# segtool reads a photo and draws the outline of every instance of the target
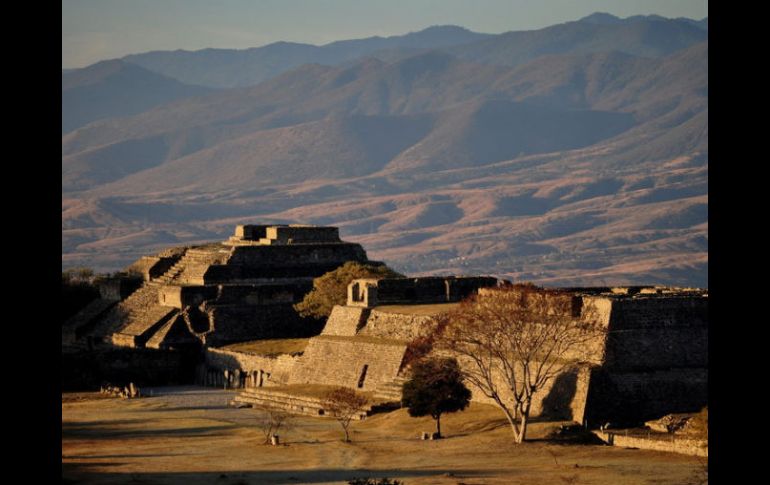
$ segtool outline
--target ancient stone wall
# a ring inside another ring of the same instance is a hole
[[[266,237],[266,229],[270,226],[266,225],[238,225],[235,230],[234,237],[238,239],[249,240],[258,240]]]
[[[599,297],[610,304],[609,331],[606,343],[604,365],[592,371],[591,384],[586,405],[586,416],[589,421],[608,421],[618,423],[635,424],[671,412],[697,411],[708,402],[708,298],[700,295],[650,294],[646,297],[642,289],[636,297]]]
[[[311,288],[311,284],[307,283],[300,284],[270,285],[216,285],[202,286],[198,285],[190,286],[165,285],[159,288],[159,304],[179,308],[187,306],[197,306],[205,301],[209,301],[213,304],[271,305],[276,304],[291,304],[299,302],[307,291]]]
[[[360,245],[347,243],[324,243],[326,244],[270,245],[252,245],[234,246],[232,255],[226,264],[211,264],[195,274],[195,280],[189,280],[190,284],[228,284],[258,280],[272,280],[291,283],[306,283],[312,279],[334,270],[348,261],[367,262],[366,254]]]
[[[458,301],[476,292],[479,288],[497,286],[497,279],[490,277],[422,277],[418,278],[405,278],[381,279],[376,282],[376,298],[371,295],[363,298],[359,297],[348,303],[356,305],[356,301],[368,300],[370,306],[403,303],[412,304],[449,302]],[[372,291],[371,285],[363,284],[359,291]],[[370,280],[362,280],[366,282]]]
[[[354,336],[365,323],[369,314],[369,309],[335,305],[330,315],[322,332],[323,335]]]
[[[540,307],[547,308],[550,314],[554,314],[558,312],[564,316],[589,320],[588,315],[584,313],[583,305],[586,298],[566,292],[554,290],[556,291],[541,293],[531,292],[528,300],[534,308]],[[501,292],[511,293],[517,296],[521,296],[526,291],[528,291],[526,287],[523,288],[513,287],[511,288],[480,288],[478,292],[479,298],[483,299],[488,298],[494,298]],[[597,319],[592,316],[591,320]]]
[[[312,289],[312,283],[308,281],[307,282],[291,283],[285,283],[273,285],[227,285],[218,287],[217,303],[221,304],[238,303],[253,305],[292,304],[301,301],[305,294]]]
[[[266,228],[266,233],[265,238],[273,241],[277,241],[281,243],[315,243],[336,242],[340,241],[338,228],[326,226],[325,227],[292,225],[290,226],[271,226]]]
[[[192,334],[209,343],[225,343],[258,338],[275,338],[318,335],[321,329],[318,321],[301,320],[291,305],[300,301],[312,288],[312,279],[335,269],[349,261],[369,262],[360,244],[340,242],[338,229],[332,227],[245,225],[236,227],[235,242],[213,243],[190,247],[171,248],[156,255],[141,258],[128,269],[142,274],[146,284],[127,298],[123,286],[105,288],[104,299],[121,300],[116,307],[98,318],[82,336],[83,340],[105,342],[123,346],[140,346],[152,340],[153,344],[162,347],[168,340],[180,341],[177,334],[183,327],[177,324],[169,325],[170,309],[179,310]],[[72,347],[89,343],[76,341],[80,337],[74,332],[64,333]],[[161,332],[157,339],[152,339],[151,331]],[[266,238],[273,242],[264,245],[259,242]]]
[[[683,454],[693,456],[708,457],[708,442],[704,440],[691,439],[679,437],[672,434],[662,438],[646,438],[642,436],[627,436],[621,432],[603,431],[594,431],[594,434],[610,445],[629,448],[653,450]]]
[[[66,337],[67,343],[71,344],[91,330],[100,317],[101,317],[115,305],[117,301],[98,298],[89,303],[75,315],[68,319],[62,327],[63,340]]]
[[[586,405],[586,417],[591,423],[604,422],[635,424],[673,412],[697,412],[708,403],[708,370],[704,368],[687,368],[621,372],[599,368],[592,372],[591,383]]]
[[[179,384],[193,384],[194,356],[188,353],[176,351],[160,351],[148,349],[124,348],[109,348],[71,354],[62,354],[62,388],[68,390],[96,390],[104,382],[120,385],[124,385],[133,382],[139,386]]]
[[[377,306],[377,291],[378,279],[356,279],[349,284],[347,288],[347,306],[363,307],[365,308]]]
[[[427,315],[420,315],[393,313],[377,310],[376,308],[371,310],[365,324],[361,330],[360,334],[366,336],[400,340],[408,342],[417,337],[428,335],[435,327],[431,316]]]
[[[407,345],[402,343],[358,337],[348,337],[323,335],[311,339],[302,357],[295,366],[290,378],[290,384],[304,384],[308,383],[341,386],[364,391],[374,390],[378,385],[392,381],[398,375]]]
[[[708,363],[708,297],[673,297],[653,296],[646,298],[634,298],[620,299],[612,301],[612,314],[606,352],[606,365],[608,369],[620,370],[641,369],[662,369],[678,367],[706,367]]]
[[[331,264],[339,265],[351,260],[363,262],[367,260],[365,252],[359,244],[345,243],[327,243],[321,244],[274,246],[238,246],[233,248],[233,254],[228,263],[231,265],[251,267],[260,269],[267,268],[294,268],[298,270]]]
[[[140,277],[126,276],[119,277],[113,277],[99,282],[99,292],[101,298],[107,300],[118,301],[127,297],[141,286],[143,281]]]
[[[583,421],[591,375],[590,371],[586,368],[565,372],[552,379],[540,390],[534,395],[530,415],[532,417],[546,416],[551,419]],[[505,380],[499,371],[494,371],[492,380],[501,398],[506,402],[512,403],[512,394]],[[470,382],[466,380],[466,384],[472,392],[472,401],[496,405],[495,401]],[[446,352],[441,355],[456,357],[462,369],[474,369],[474,365],[469,358],[456,355]],[[518,381],[521,382],[523,376],[519,376]]]
[[[217,296],[217,288],[212,286],[187,286],[165,285],[158,288],[158,303],[164,306],[175,307],[180,309],[186,306],[198,306],[205,300],[214,300]]]
[[[309,337],[320,333],[322,324],[313,320],[301,318],[296,312],[291,304],[276,304],[261,306],[224,305],[212,307],[210,320],[214,321],[214,326],[204,338],[206,343],[211,346],[219,346],[231,343],[260,339],[292,338]]]
[[[248,387],[274,386],[288,383],[289,376],[293,367],[300,357],[295,355],[283,354],[276,356],[265,356],[252,354],[245,352],[235,352],[223,349],[208,347],[205,353],[205,363],[208,368],[222,371],[227,370],[234,372],[237,368],[248,376],[256,374],[257,382],[247,380]]]

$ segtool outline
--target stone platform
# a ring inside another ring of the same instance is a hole
[[[331,417],[324,408],[323,399],[324,394],[337,388],[336,386],[316,385],[289,385],[278,387],[271,387],[249,388],[238,394],[233,401],[237,403],[251,404],[252,406],[278,410],[296,414],[318,417]],[[382,410],[395,408],[400,405],[389,398],[379,396],[372,392],[362,392],[358,394],[366,396],[370,402],[362,411],[354,416],[354,420],[363,420],[368,416]]]

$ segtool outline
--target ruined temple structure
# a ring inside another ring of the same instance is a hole
[[[324,409],[319,397],[324,390],[339,386],[347,387],[369,395],[372,404],[401,401],[401,386],[406,378],[404,359],[408,344],[417,337],[426,335],[433,330],[432,317],[457,306],[461,300],[477,292],[482,288],[498,286],[498,279],[491,277],[434,277],[354,280],[348,287],[347,305],[334,307],[321,334],[309,339],[302,353],[291,358],[287,354],[273,359],[248,358],[229,351],[230,362],[246,365],[239,373],[257,372],[270,378],[259,382],[261,386],[249,387],[237,397],[236,401],[262,406],[274,406],[311,415],[324,415]],[[218,367],[226,363],[221,352],[213,350],[206,356],[209,367]]]
[[[313,279],[350,261],[371,263],[361,245],[340,240],[337,228],[299,225],[242,225],[236,227],[234,235],[224,242],[191,247],[173,248],[156,255],[143,257],[127,268],[128,273],[141,274],[140,287],[124,279],[102,287],[102,297],[94,301],[64,325],[63,340],[66,344],[92,347],[107,344],[123,347],[164,349],[219,345],[253,339],[293,337],[315,335],[320,329],[301,319],[292,306],[311,290]]]
[[[601,288],[563,288],[553,297],[570,299],[571,317],[603,325],[608,331],[590,348],[594,366],[559,376],[534,399],[532,414],[597,424],[608,422],[637,422],[671,412],[698,411],[707,401],[708,293],[702,290],[655,287]],[[323,406],[318,398],[319,386],[342,386],[366,393],[376,402],[400,400],[400,389],[408,374],[405,358],[409,342],[432,331],[433,316],[453,310],[462,298],[476,292],[483,298],[493,292],[498,281],[493,278],[442,278],[432,277],[378,280],[356,280],[349,285],[347,305],[335,306],[321,335],[310,339],[303,352],[271,359],[245,360],[243,365],[259,367],[260,374],[274,377],[243,391],[236,400],[257,405],[280,407],[309,414],[324,414]],[[209,358],[210,366],[222,365],[221,355]],[[491,402],[476,390],[472,396],[475,401]],[[231,363],[240,361],[236,353],[230,353]]]
[[[191,247],[172,248],[154,256],[142,257],[127,269],[138,277],[115,279],[100,287],[101,296],[63,325],[63,348],[99,350],[98,363],[114,363],[103,375],[139,368],[148,372],[132,378],[166,384],[172,376],[181,376],[178,381],[244,389],[237,401],[318,415],[324,413],[320,395],[337,385],[367,394],[374,403],[400,402],[401,386],[410,373],[406,356],[410,343],[434,330],[435,316],[451,311],[463,299],[476,293],[481,299],[493,293],[500,282],[492,277],[432,277],[354,280],[349,286],[346,305],[335,306],[323,329],[318,321],[303,321],[292,307],[312,289],[312,280],[350,261],[369,262],[361,245],[340,241],[337,228],[293,225],[237,225],[234,236],[223,242]],[[707,403],[708,329],[708,294],[706,290],[649,287],[561,288],[550,295],[569,299],[570,317],[603,326],[608,332],[590,347],[592,365],[557,377],[535,397],[531,414],[591,423],[641,422],[670,413],[696,411]],[[481,392],[474,391],[473,400],[485,401]]]

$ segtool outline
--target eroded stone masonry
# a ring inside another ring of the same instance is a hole
[[[707,403],[708,329],[708,293],[702,290],[655,287],[567,288],[553,298],[571,299],[571,317],[604,326],[608,331],[589,348],[593,366],[559,376],[537,395],[531,414],[598,424],[608,422],[635,422],[675,411],[697,411]],[[409,342],[432,331],[435,316],[452,310],[463,297],[478,292],[483,299],[499,282],[493,278],[431,278],[356,280],[349,285],[347,305],[335,307],[321,335],[310,339],[303,354],[292,359],[291,370],[282,369],[280,379],[264,382],[263,386],[283,386],[286,395],[303,393],[301,385],[316,384],[343,386],[370,393],[375,402],[400,398],[400,386],[409,373],[404,360]],[[246,389],[239,398],[242,402],[265,404],[265,389]],[[477,390],[473,395],[474,401],[492,402]],[[275,403],[276,388],[270,387],[268,403]],[[311,413],[321,406],[307,408]],[[285,396],[280,402],[291,403]],[[469,364],[460,359],[461,366]]]
[[[369,262],[363,248],[358,244],[340,241],[338,228],[288,225],[243,225],[236,227],[234,236],[223,242],[191,247],[173,248],[156,255],[143,257],[127,268],[128,272],[142,274],[142,285],[127,296],[112,287],[103,289],[101,298],[93,302],[66,324],[63,338],[68,345],[92,346],[109,345],[125,347],[164,349],[200,346],[214,346],[254,339],[280,338],[318,334],[319,328],[311,322],[303,321],[292,307],[311,289],[313,279],[350,261]]]
[[[433,331],[434,317],[454,309],[462,299],[477,293],[482,298],[503,282],[491,277],[428,277],[353,281],[348,288],[347,304],[335,307],[324,326],[302,321],[292,306],[312,288],[312,279],[350,261],[368,261],[362,246],[341,241],[335,227],[246,225],[236,227],[235,235],[225,242],[189,248],[176,248],[135,262],[130,269],[143,275],[139,289],[129,281],[105,287],[102,297],[77,314],[65,327],[63,339],[69,346],[116,346],[164,350],[196,348],[198,357],[183,365],[195,367],[195,380],[201,384],[244,389],[235,400],[323,416],[322,390],[340,385],[366,393],[374,404],[400,401],[400,387],[410,372],[405,359],[410,342]],[[537,396],[531,414],[594,424],[608,422],[637,422],[674,412],[696,411],[707,403],[708,329],[708,293],[704,290],[646,286],[615,288],[563,288],[554,298],[570,298],[571,317],[603,325],[608,332],[590,347],[594,366],[560,376]],[[486,400],[480,392],[474,392],[474,400]],[[236,344],[255,340],[264,345]],[[280,345],[293,336],[292,345]]]

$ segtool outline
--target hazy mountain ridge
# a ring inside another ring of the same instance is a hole
[[[410,157],[447,167],[471,163],[490,163],[526,154],[583,146],[623,131],[604,132],[602,136],[590,135],[587,118],[572,125],[573,135],[586,135],[565,144],[555,140],[549,122],[561,127],[561,118],[574,119],[578,109],[631,114],[637,123],[662,118],[676,111],[696,112],[708,104],[701,92],[707,85],[707,46],[699,44],[665,59],[642,59],[619,54],[598,54],[583,56],[548,56],[516,69],[466,63],[442,53],[430,53],[389,64],[369,59],[351,67],[333,68],[313,65],[302,67],[255,87],[224,91],[160,107],[133,117],[94,123],[63,138],[63,186],[66,191],[88,188],[163,164],[184,157],[209,166],[206,155],[239,166],[257,167],[271,157],[249,156],[252,134],[275,129],[268,138],[256,137],[268,144],[293,143],[289,127],[315,122],[314,131],[327,129],[322,121],[329,116],[408,116],[432,112],[434,130],[415,140],[405,131],[410,143],[392,138],[393,146],[401,146],[408,153],[392,153],[394,165],[403,167]],[[175,163],[171,177],[148,172],[138,187],[172,188],[189,185],[192,175],[185,178],[184,163]],[[520,115],[517,124],[529,134],[518,142],[531,143],[518,149],[506,133],[515,135],[511,115],[500,112],[509,101],[524,102],[530,119],[543,121],[530,125]],[[241,185],[264,186],[279,182],[297,182],[307,175],[298,170],[293,180],[289,177],[227,175]],[[327,148],[311,158],[321,166],[333,163],[336,155]],[[104,189],[106,193],[136,193],[131,181]],[[225,186],[216,177],[229,172],[225,169],[210,177],[205,186]],[[631,118],[616,115],[617,127],[631,128]],[[136,162],[119,157],[133,146]],[[339,134],[318,134],[316,140],[341,138]],[[314,149],[309,145],[295,154],[305,158]],[[562,140],[568,129],[556,130]],[[495,154],[486,148],[501,145]],[[292,158],[280,157],[273,161],[287,162]],[[209,150],[224,142],[222,150]],[[498,109],[501,118],[491,115]],[[487,110],[473,109],[483,104]],[[89,174],[96,169],[101,175]],[[385,159],[377,167],[384,168]]]
[[[197,51],[157,51],[126,56],[123,60],[186,82],[222,88],[242,87],[257,84],[298,66],[310,63],[337,65],[380,51],[406,48],[431,49],[467,43],[489,37],[492,35],[473,32],[459,26],[434,26],[420,31],[402,35],[339,41],[319,46],[289,42],[275,42],[265,46],[241,50],[229,49],[205,49]]]
[[[63,265],[84,264],[112,270],[142,254],[174,244],[186,244],[226,238],[233,225],[250,221],[295,222],[339,225],[344,238],[363,243],[370,255],[411,273],[490,273],[554,284],[664,283],[708,286],[708,41],[651,57],[617,51],[548,53],[514,66],[464,61],[462,49],[496,39],[489,38],[456,48],[415,52],[408,49],[390,59],[364,58],[336,66],[305,64],[257,85],[178,100],[129,117],[94,122],[63,136]],[[643,39],[657,22],[666,33],[671,21],[621,19],[621,23],[648,25],[646,29],[625,29],[624,38]],[[597,18],[559,25],[564,39],[613,19]],[[690,43],[699,27],[681,21],[675,26]]]
[[[641,57],[662,57],[708,39],[708,32],[688,22],[668,19],[642,17],[638,19],[629,18],[619,23],[602,24],[578,21],[560,24],[534,31],[521,31],[504,33],[488,39],[445,50],[459,58],[487,64],[516,66],[544,55],[561,54],[588,54],[600,52],[615,51]]]
[[[340,65],[362,57],[371,56],[390,62],[416,54],[415,50],[441,50],[462,59],[490,64],[515,66],[546,54],[583,54],[613,50],[639,56],[660,57],[693,44],[707,40],[707,18],[700,21],[685,18],[671,19],[655,16],[638,16],[608,21],[606,15],[594,16],[537,30],[504,32],[500,34],[487,34],[472,32],[459,26],[436,26],[404,35],[339,41],[320,46],[290,42],[278,42],[250,49],[206,49],[195,51],[156,51],[126,56],[121,60],[190,84],[221,88],[243,87],[257,84],[304,64]]]
[[[100,62],[86,68],[62,72],[62,134],[69,132],[96,120],[133,115],[143,112],[153,107],[171,102],[178,99],[201,95],[211,92],[211,88],[184,84],[176,80],[118,60]]]

